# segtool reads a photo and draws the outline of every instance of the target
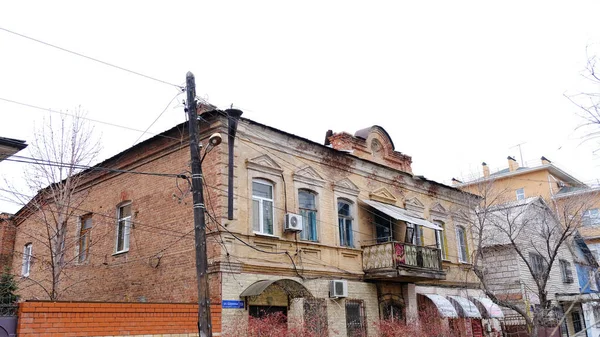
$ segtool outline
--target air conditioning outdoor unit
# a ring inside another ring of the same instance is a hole
[[[287,231],[302,231],[303,227],[302,216],[298,214],[288,213],[285,215],[285,219],[284,230]]]
[[[330,282],[330,288],[329,297],[332,298],[338,298],[347,297],[348,295],[348,288],[347,281],[345,280],[333,280],[331,281]]]

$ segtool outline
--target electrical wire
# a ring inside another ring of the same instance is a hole
[[[41,44],[84,58],[107,66],[127,72],[153,81],[175,87],[179,89],[179,90],[183,90],[183,87],[151,76],[143,74],[139,72],[128,69],[114,64],[91,57],[85,55],[53,44],[19,33],[0,26],[0,30]]]

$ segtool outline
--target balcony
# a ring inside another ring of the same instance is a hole
[[[387,241],[389,242],[377,243],[363,246],[363,268],[366,279],[381,280],[392,280],[404,282],[412,282],[426,280],[441,280],[445,279],[446,275],[442,268],[440,249],[423,246],[418,246],[406,243],[394,241]]]

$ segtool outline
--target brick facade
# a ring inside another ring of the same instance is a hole
[[[60,336],[65,337],[110,336],[138,336],[187,337],[198,336],[197,325],[197,305],[191,304],[129,303],[67,302],[46,302],[28,301],[19,304],[18,337],[46,337]],[[213,321],[213,332],[217,335],[221,333],[220,317],[221,309],[219,304],[215,304],[210,307]]]
[[[4,270],[6,267],[11,265],[12,261],[16,231],[16,228],[13,221],[12,215],[5,213],[0,213],[0,272]]]

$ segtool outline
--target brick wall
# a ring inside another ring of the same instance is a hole
[[[80,302],[60,302],[28,301],[19,304],[19,316],[17,332],[19,337],[47,336],[51,337],[60,336],[75,336],[79,337],[92,336],[147,336],[156,335],[167,336],[171,335],[182,336],[197,336],[197,304],[122,303]],[[213,333],[218,336],[221,331],[221,304],[212,304],[211,309],[211,316],[213,324]]]
[[[5,266],[9,266],[12,262],[13,251],[14,247],[15,233],[16,235],[15,227],[11,215],[6,213],[0,213],[0,272],[4,270]]]

